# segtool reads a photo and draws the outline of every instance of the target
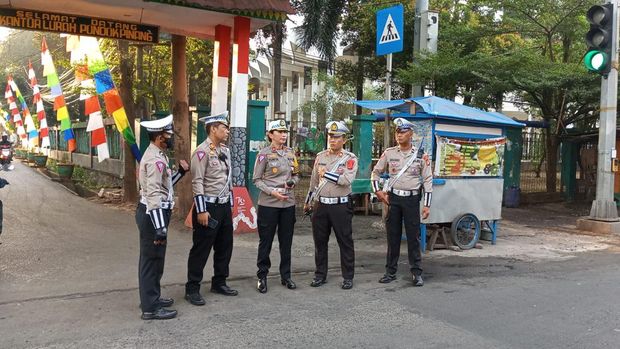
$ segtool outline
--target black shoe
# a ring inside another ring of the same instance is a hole
[[[224,284],[225,285],[213,286],[211,288],[211,292],[216,293],[217,293],[228,296],[236,296],[238,295],[238,291],[231,288]]]
[[[379,281],[379,283],[383,283],[384,284],[389,283],[393,281],[397,278],[395,274],[387,274],[387,273],[383,275],[383,276]]]
[[[296,284],[292,281],[293,280],[289,278],[287,279],[281,279],[281,284],[287,287],[287,288],[292,290],[297,288]]]
[[[163,308],[161,308],[153,312],[143,312],[141,316],[142,320],[162,320],[171,319],[177,316],[177,311],[175,310],[171,310]]]
[[[163,307],[169,307],[173,305],[174,301],[172,298],[163,298],[159,297],[161,298],[156,302],[158,306]],[[140,303],[139,308],[141,308],[141,304]]]
[[[319,287],[326,283],[326,279],[314,278],[311,283],[310,286],[313,287]]]
[[[413,278],[413,283],[415,287],[420,287],[424,285],[424,282],[421,275],[414,275]]]
[[[199,292],[197,292],[195,293],[187,294],[185,295],[185,299],[191,303],[191,304],[199,306],[205,305],[206,303],[204,299]]]
[[[174,304],[174,300],[172,298],[168,298],[160,297],[158,301],[159,305],[164,308],[172,306]]]
[[[267,279],[265,278],[259,278],[257,285],[257,290],[261,293],[266,293],[268,289],[267,284]]]
[[[353,286],[353,284],[352,279],[344,279],[342,283],[341,288],[345,290],[351,289]]]

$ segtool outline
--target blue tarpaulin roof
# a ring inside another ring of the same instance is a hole
[[[449,100],[434,96],[427,97],[418,97],[406,99],[386,101],[382,100],[375,101],[367,100],[354,101],[355,104],[367,109],[375,111],[377,110],[388,109],[395,111],[392,115],[394,117],[401,117],[405,116],[425,118],[426,117],[472,123],[491,125],[515,127],[524,127],[525,125],[497,112],[488,112],[478,109],[453,102]],[[424,113],[417,112],[414,116],[409,113],[409,106],[412,102],[417,104],[423,109]],[[380,114],[379,116],[382,120],[385,114]]]

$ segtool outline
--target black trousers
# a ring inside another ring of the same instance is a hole
[[[340,250],[340,256],[342,275],[343,279],[353,279],[354,275],[354,263],[355,259],[354,246],[352,235],[352,220],[353,212],[352,203],[329,205],[318,203],[315,208],[312,218],[313,237],[315,246],[315,262],[316,266],[315,277],[322,279],[327,278],[328,262],[328,243],[332,228],[333,228]]]
[[[163,275],[166,249],[166,245],[154,245],[155,231],[150,217],[146,212],[146,206],[140,202],[137,207],[135,215],[135,219],[140,233],[139,281],[139,289],[142,312],[151,312],[155,311],[159,308],[158,301],[160,297],[160,281]],[[166,226],[168,226],[171,214],[171,210],[164,210],[164,217]]]
[[[271,266],[270,255],[272,245],[277,228],[278,239],[280,251],[280,275],[282,279],[289,279],[291,275],[291,251],[294,229],[294,225],[296,221],[295,212],[295,206],[291,206],[286,208],[279,208],[263,206],[259,206],[257,220],[259,237],[259,241],[257,261],[257,275],[260,279],[266,277]]]
[[[402,229],[403,220],[404,222],[408,248],[408,256],[411,273],[415,275],[422,275],[419,226],[420,228],[419,196],[400,197],[389,192],[389,211],[386,220],[387,239],[388,245],[386,264],[386,273],[394,275],[397,271],[398,263],[400,252]]]
[[[197,220],[197,213],[195,207],[192,212],[193,236],[193,245],[190,251],[188,261],[188,280],[186,284],[186,293],[190,294],[199,292],[200,288],[200,284],[203,278],[203,271],[212,248],[214,252],[213,260],[214,268],[214,273],[212,279],[212,287],[224,285],[229,274],[229,264],[231,259],[233,247],[233,236],[232,213],[230,203],[222,204],[215,204],[207,203],[207,211],[211,217],[219,222],[215,229],[199,224]]]

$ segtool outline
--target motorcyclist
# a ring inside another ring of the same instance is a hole
[[[12,157],[13,153],[12,148],[13,143],[10,141],[8,135],[5,133],[4,133],[1,138],[0,143],[0,149],[9,149],[11,150],[8,161],[12,161]]]

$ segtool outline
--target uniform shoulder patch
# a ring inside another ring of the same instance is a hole
[[[260,154],[258,158],[258,162],[262,162],[265,158],[265,154]]]
[[[355,165],[355,161],[357,160],[354,159],[349,159],[346,164],[348,170],[352,170],[353,169]]]
[[[156,164],[156,166],[160,173],[164,173],[163,172],[166,167],[166,164],[165,163],[161,161],[157,161]]]
[[[206,153],[204,151],[200,150],[196,151],[196,156],[197,156],[199,161],[200,161],[205,157]]]

